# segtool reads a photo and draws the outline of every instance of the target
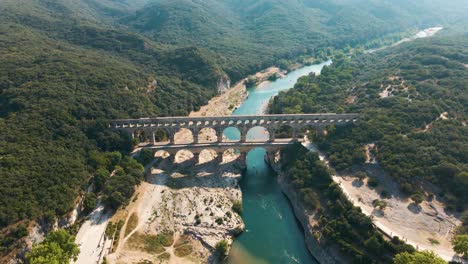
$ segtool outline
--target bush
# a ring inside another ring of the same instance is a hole
[[[71,258],[75,260],[78,255],[80,251],[78,247],[75,242],[75,237],[71,235],[65,230],[61,229],[62,230],[53,231],[49,233],[41,243],[33,247],[31,251],[26,255],[26,259],[29,264],[34,264],[55,263],[66,264],[70,263]]]
[[[227,256],[228,251],[229,247],[228,242],[225,240],[221,240],[221,241],[217,243],[215,247],[217,252],[219,253],[221,257],[223,257]]]
[[[424,201],[424,197],[422,193],[418,192],[414,193],[413,196],[412,194],[410,198],[417,204],[419,204],[423,202]]]
[[[243,212],[242,206],[242,202],[238,200],[237,200],[233,202],[232,209],[233,211],[240,215],[242,215],[242,210]]]
[[[369,179],[367,183],[368,186],[374,188],[378,186],[379,184],[378,180],[376,178],[372,177],[370,178]]]
[[[84,197],[83,206],[83,211],[86,213],[88,213],[92,211],[96,208],[97,204],[97,198],[96,194],[92,193],[86,193]]]

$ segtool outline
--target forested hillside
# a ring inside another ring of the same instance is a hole
[[[93,169],[89,166],[90,152],[128,148],[131,143],[128,138],[110,133],[102,120],[125,117],[139,117],[151,115],[183,115],[203,104],[216,93],[217,80],[225,73],[214,63],[211,53],[195,48],[174,48],[160,45],[139,35],[109,26],[104,22],[98,23],[99,11],[81,8],[82,1],[15,1],[0,1],[0,214],[0,254],[5,253],[18,238],[25,235],[24,230],[26,223],[17,227],[5,228],[22,220],[53,219],[70,211],[81,189],[85,187]]]
[[[225,1],[215,0],[194,1],[190,0],[149,0],[145,6],[127,16],[122,16],[118,22],[161,42],[180,45],[195,45],[208,48],[225,58],[219,61],[232,78],[236,80],[255,70],[271,65],[281,58],[292,58],[302,55],[321,57],[331,48],[338,49],[361,46],[368,48],[390,41],[394,42],[410,31],[440,24],[447,25],[465,16],[468,11],[466,4],[461,0],[443,1],[439,0],[431,1],[412,1],[390,0],[375,1],[341,0],[232,0]]]
[[[428,182],[436,186],[437,194],[445,198],[449,209],[460,211],[467,209],[468,167],[468,133],[467,122],[468,90],[468,38],[465,36],[423,39],[368,55],[359,55],[350,59],[344,56],[337,57],[332,66],[324,68],[321,75],[304,77],[290,90],[281,94],[273,100],[270,111],[274,113],[356,112],[361,114],[361,119],[354,127],[330,129],[326,138],[315,137],[319,147],[327,153],[333,166],[339,170],[347,169],[354,165],[361,165],[365,160],[364,144],[375,143],[376,147],[372,149],[382,167],[400,184],[401,189],[409,195],[419,193],[424,190],[423,185]]]

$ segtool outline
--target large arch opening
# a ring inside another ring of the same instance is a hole
[[[224,136],[227,140],[228,141],[236,142],[240,141],[241,136],[241,132],[240,131],[237,127],[231,126],[232,127],[228,127],[223,130],[223,134]]]
[[[153,132],[154,134],[154,143],[162,145],[163,144],[169,144],[170,140],[170,134],[167,130],[163,128],[159,128]]]
[[[275,134],[275,138],[278,139],[286,139],[293,138],[293,129],[291,126],[287,125],[283,125],[276,129]]]
[[[189,144],[194,142],[194,139],[192,131],[186,128],[180,128],[174,135],[174,143],[177,144]]]
[[[241,154],[239,150],[232,148],[225,150],[223,154],[223,159],[224,163],[227,163],[232,162],[238,159]]]
[[[210,127],[206,127],[199,130],[198,135],[198,142],[201,143],[208,143],[217,142],[217,135],[216,130]]]
[[[309,125],[310,126],[304,126],[299,129],[298,128],[297,135],[298,140],[303,141],[309,141],[313,142],[316,137],[317,133],[317,128]]]
[[[170,156],[171,155],[168,151],[164,150],[159,150],[154,153],[154,158],[162,158],[164,159]]]
[[[138,129],[134,131],[133,136],[135,144],[145,143],[149,143],[150,142],[150,138],[151,134],[147,131],[143,129]]]
[[[246,138],[247,141],[268,141],[270,137],[269,131],[264,127],[260,126],[256,126],[251,128],[247,131]]]
[[[199,164],[200,164],[217,161],[220,163],[222,162],[223,153],[217,153],[215,150],[211,149],[204,149],[200,152],[199,157]]]
[[[174,163],[183,163],[192,160],[194,157],[194,155],[191,151],[186,149],[182,149],[182,150],[177,151],[175,155],[174,156]]]

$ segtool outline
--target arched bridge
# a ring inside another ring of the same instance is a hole
[[[166,117],[131,119],[120,119],[111,121],[109,127],[115,130],[119,130],[129,133],[132,137],[149,143],[143,146],[156,152],[160,150],[164,150],[173,156],[182,149],[190,150],[196,158],[203,149],[214,149],[220,158],[226,149],[237,149],[243,154],[252,148],[261,147],[266,149],[269,155],[276,151],[280,148],[298,141],[298,137],[303,137],[303,133],[307,130],[315,129],[321,132],[323,128],[332,125],[338,126],[356,122],[359,118],[359,114],[343,114],[328,113],[324,114],[289,114],[267,115],[224,116],[210,117]],[[177,136],[182,130],[191,135],[192,141],[180,143],[176,141]],[[249,136],[249,134],[256,129],[263,129],[264,140]],[[216,135],[214,140],[209,140],[200,136],[203,130],[209,130]],[[235,132],[239,139],[235,140],[228,139],[225,134],[228,128]]]

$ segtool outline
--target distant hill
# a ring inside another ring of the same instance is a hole
[[[279,58],[297,56],[301,54],[313,54],[324,48],[343,48],[348,45],[358,46],[389,35],[441,24],[448,24],[465,15],[468,9],[462,1],[420,1],[384,0],[380,1],[360,0],[231,0],[224,1],[214,0],[197,1],[188,0],[150,0],[147,5],[117,21],[160,42],[179,45],[195,45],[210,49],[226,59],[222,64],[225,70],[235,79],[245,76],[247,72],[264,67],[273,63]]]

